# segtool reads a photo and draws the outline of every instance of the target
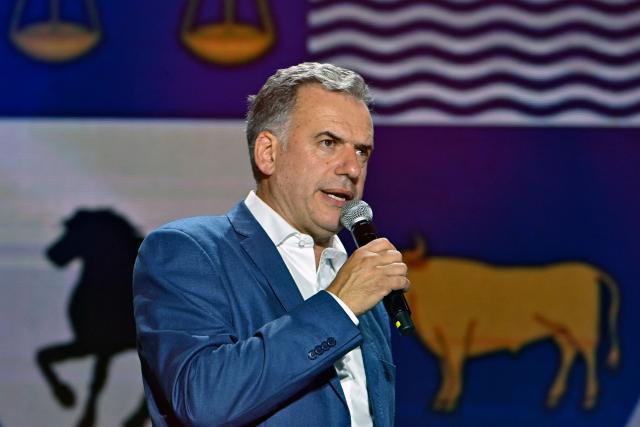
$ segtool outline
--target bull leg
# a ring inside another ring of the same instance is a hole
[[[436,397],[433,403],[433,409],[436,411],[442,411],[445,407],[446,398],[451,381],[450,354],[449,348],[445,340],[444,334],[440,328],[436,327],[435,330],[435,334],[437,345],[439,349],[439,356],[441,380],[440,387]]]
[[[91,383],[89,396],[85,405],[84,411],[82,416],[78,423],[78,427],[91,427],[95,424],[97,397],[102,390],[106,382],[107,372],[108,367],[112,354],[99,354],[96,359],[93,374],[93,378]]]
[[[452,345],[451,340],[447,339],[439,328],[436,332],[442,350],[441,355],[441,363],[442,383],[439,391],[433,406],[436,411],[451,411],[456,408],[458,399],[462,389],[462,368],[464,357],[463,345]]]
[[[439,390],[435,399],[433,403],[433,409],[436,411],[441,411],[445,410],[446,397],[448,394],[448,389],[450,388],[451,376],[450,362],[447,359],[446,355],[443,354],[440,358],[440,364],[441,382]]]
[[[65,383],[60,380],[53,369],[51,365],[64,360],[85,356],[89,354],[88,350],[82,345],[75,342],[61,344],[47,347],[38,351],[36,357],[37,363],[41,371],[52,391],[57,401],[64,407],[72,407],[75,403],[75,395],[72,389]]]
[[[458,399],[462,391],[463,375],[463,367],[464,355],[461,348],[456,351],[452,352],[452,357],[450,361],[451,378],[449,382],[450,386],[447,393],[445,405],[445,410],[448,411],[456,410]]]
[[[586,373],[587,377],[584,400],[583,401],[583,408],[588,410],[593,408],[597,402],[598,386],[595,349],[593,346],[588,346],[592,348],[583,348],[587,346],[582,346],[581,352],[585,359],[586,365]]]
[[[547,407],[552,408],[556,407],[566,390],[566,383],[569,372],[577,353],[574,342],[561,332],[553,336],[560,350],[560,366],[555,379],[550,389],[549,390],[546,403]]]

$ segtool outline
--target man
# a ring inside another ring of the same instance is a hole
[[[394,372],[389,344],[389,323],[380,300],[391,291],[407,289],[408,283],[400,253],[385,239],[377,239],[355,251],[349,259],[338,237],[340,209],[348,200],[361,197],[373,144],[373,128],[367,105],[369,92],[360,75],[328,64],[306,63],[279,71],[267,81],[258,94],[250,99],[246,130],[256,190],[224,216],[194,218],[173,222],[151,233],[142,244],[134,272],[134,306],[145,389],[154,425],[198,426],[237,425],[302,426],[391,426],[394,414]]]

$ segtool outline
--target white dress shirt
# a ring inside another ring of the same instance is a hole
[[[317,293],[326,289],[334,279],[338,271],[346,261],[347,255],[343,245],[336,235],[332,240],[332,247],[325,248],[322,253],[317,270],[316,270],[313,238],[296,230],[268,205],[257,196],[252,190],[245,200],[246,206],[273,242],[282,257],[302,296],[305,300]],[[370,413],[362,353],[360,347],[356,347],[340,359],[334,363],[349,409],[351,420],[351,426],[362,427],[368,427],[373,425]],[[330,293],[342,307],[357,326],[359,322],[358,319],[345,303],[336,296]]]

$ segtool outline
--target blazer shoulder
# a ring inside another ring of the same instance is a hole
[[[258,224],[242,201],[225,214],[213,216],[201,216],[189,217],[175,220],[165,224],[153,231],[170,230],[177,230],[191,236],[196,236],[219,235],[219,237],[227,237],[227,233],[232,230],[247,223],[253,228]]]
[[[159,227],[150,232],[142,242],[141,249],[158,246],[163,247],[175,244],[176,238],[189,240],[201,247],[204,251],[209,252],[216,247],[222,242],[228,241],[230,237],[228,231],[231,227],[228,220],[225,216],[199,216],[174,220]]]
[[[241,202],[224,215],[210,216],[198,216],[178,219],[165,224],[151,232],[149,236],[159,237],[168,233],[179,233],[186,236],[207,251],[218,249],[228,249],[229,245],[234,246],[246,236],[246,229],[254,230],[259,227],[247,209],[242,202]]]
[[[223,215],[218,216],[200,216],[183,218],[171,221],[157,228],[154,232],[159,231],[166,231],[171,230],[180,231],[191,236],[195,236],[222,231],[229,228],[229,222],[227,217]]]

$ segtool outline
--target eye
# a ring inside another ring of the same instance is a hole
[[[367,147],[356,147],[356,154],[366,160],[370,157],[371,151],[371,149]]]
[[[320,141],[320,143],[323,147],[330,148],[334,147],[336,145],[336,141],[332,139],[324,139]]]

